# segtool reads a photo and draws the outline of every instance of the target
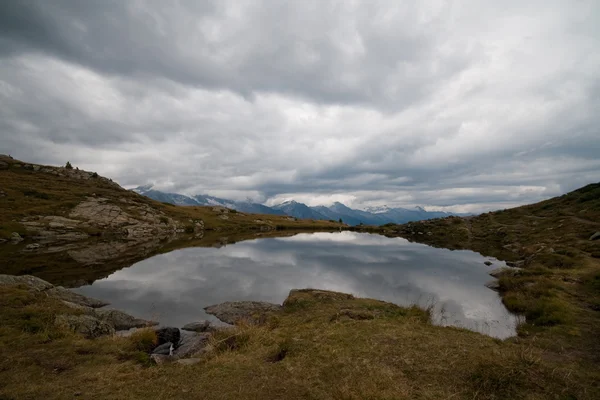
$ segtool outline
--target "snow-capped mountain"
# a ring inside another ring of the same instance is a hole
[[[302,219],[329,220],[341,220],[350,225],[381,225],[389,223],[403,223],[449,216],[454,214],[442,212],[428,211],[421,207],[416,207],[411,209],[403,208],[391,208],[387,206],[369,207],[364,210],[352,209],[341,203],[337,202],[329,206],[318,206],[310,207],[305,204],[293,200],[269,207],[262,204],[249,201],[237,201],[206,195],[187,196],[175,193],[169,193],[155,190],[152,185],[138,186],[133,191],[159,201],[186,206],[220,206],[234,209],[241,212],[261,214],[287,215]]]

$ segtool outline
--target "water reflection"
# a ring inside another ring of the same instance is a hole
[[[133,265],[91,285],[77,289],[81,293],[111,301],[113,306],[141,317],[158,318],[162,324],[180,326],[190,321],[207,318],[202,308],[211,304],[234,300],[259,300],[281,303],[292,288],[319,288],[351,293],[363,297],[370,297],[405,305],[414,304],[434,306],[434,323],[461,326],[500,338],[511,336],[515,334],[516,318],[505,309],[498,295],[483,285],[490,279],[488,272],[502,264],[495,259],[492,268],[482,264],[486,259],[474,252],[439,249],[401,239],[350,232],[301,234],[292,237],[263,239],[243,242],[220,248],[190,248],[156,256]]]

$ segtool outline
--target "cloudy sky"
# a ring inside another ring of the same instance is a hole
[[[386,204],[390,206],[422,205],[459,211],[481,211],[537,201],[600,180],[600,2],[595,0],[533,1],[297,1],[219,0],[161,1],[24,0],[0,2],[0,152],[32,162],[62,165],[69,159],[74,165],[111,177],[127,188],[152,183],[161,189],[188,194],[204,193],[235,199],[249,198],[269,204],[292,198],[314,205],[341,201],[355,207]]]

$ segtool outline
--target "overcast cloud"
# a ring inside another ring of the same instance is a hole
[[[600,3],[594,0],[570,1],[287,1],[143,1],[23,0],[0,2],[0,152],[31,162],[75,165],[113,178],[126,188],[153,182],[160,189],[189,194],[202,193],[237,199],[249,198],[269,204],[293,198],[314,205],[341,201],[354,208],[372,205],[406,206],[417,205],[460,211],[480,211],[539,201],[600,180]]]

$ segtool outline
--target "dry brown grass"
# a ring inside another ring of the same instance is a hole
[[[432,326],[425,311],[368,299],[357,299],[330,292],[299,292],[287,301],[281,312],[271,314],[263,325],[244,325],[217,333],[201,363],[193,366],[168,365],[148,367],[137,346],[146,341],[146,333],[135,339],[107,338],[89,341],[57,330],[45,318],[44,335],[22,330],[22,321],[61,306],[25,290],[1,288],[0,293],[0,311],[4,317],[0,338],[2,357],[0,368],[0,397],[4,399],[72,398],[76,394],[82,398],[123,399],[151,398],[160,399],[182,398],[215,399],[463,399],[594,399],[599,393],[593,382],[599,375],[580,369],[576,363],[565,364],[535,346],[523,345],[520,340],[501,341],[462,329]],[[368,314],[370,318],[356,317]]]

